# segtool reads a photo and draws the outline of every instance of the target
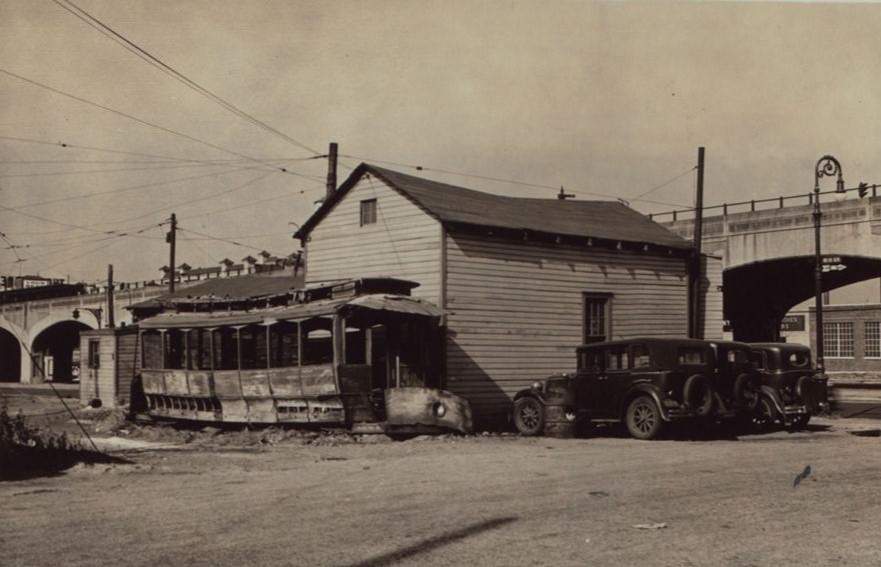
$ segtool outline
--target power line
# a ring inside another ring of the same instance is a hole
[[[24,143],[28,143],[53,146],[64,148],[78,149],[108,153],[152,158],[156,159],[187,163],[204,163],[209,164],[220,163],[228,161],[234,162],[243,161],[253,162],[252,158],[244,158],[239,160],[205,159],[195,159],[139,152],[126,151],[106,148],[87,146],[66,142],[53,142],[13,136],[0,136],[0,140],[14,141]],[[307,161],[327,157],[325,156],[310,156],[312,157],[298,158],[293,157],[285,158],[266,158],[260,159],[260,162],[287,161]]]
[[[60,90],[50,86],[22,76],[4,69],[0,68],[0,73],[60,95],[123,117],[141,124],[212,148],[233,155],[237,156],[262,165],[271,169],[297,176],[303,176],[303,174],[288,169],[284,167],[280,167],[206,141],[136,117],[132,115]]]
[[[235,115],[251,123],[280,137],[290,143],[311,152],[316,155],[320,153],[240,109],[176,70],[84,10],[70,0],[53,0],[60,6],[78,18],[125,48],[132,53],[196,92],[206,97]]]
[[[257,167],[237,167],[226,171],[214,172],[186,177],[154,182],[119,188],[57,198],[57,199],[35,201],[14,207],[7,207],[8,210],[17,210],[62,202],[81,199],[89,198],[97,196],[118,194],[136,190],[167,185],[211,177],[216,177],[232,173],[257,169]],[[115,224],[119,221],[109,221],[96,224],[100,225],[110,225]]]
[[[629,199],[632,201],[640,201],[645,196],[670,184],[697,169],[697,166],[693,166],[687,170],[648,190],[636,197]]]
[[[230,244],[241,247],[259,251],[263,251],[264,249],[241,243],[237,241],[229,239],[223,237],[219,237],[199,232],[189,229],[184,229],[179,226],[178,230],[189,233],[204,237],[205,239],[224,242]]]
[[[141,219],[156,213],[175,209],[176,208],[205,200],[214,199],[222,195],[240,190],[266,178],[274,172],[267,172],[235,187],[208,196],[196,198],[180,202],[156,209],[147,212],[142,214],[117,221],[118,222],[126,222]]]

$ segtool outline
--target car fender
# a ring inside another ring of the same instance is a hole
[[[785,405],[777,389],[763,384],[760,388],[761,394],[771,400],[775,408],[781,416],[785,416]]]
[[[515,402],[520,399],[524,397],[532,397],[540,401],[543,405],[546,404],[545,396],[541,388],[530,387],[519,391],[516,393],[512,401]]]
[[[657,387],[649,383],[635,383],[627,392],[624,398],[624,402],[620,410],[621,421],[624,420],[628,406],[635,397],[641,395],[648,395],[654,400],[660,410],[663,421],[671,421],[667,409],[662,402],[660,393]]]

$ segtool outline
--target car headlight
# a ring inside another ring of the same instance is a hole
[[[446,412],[446,408],[442,402],[435,402],[432,409],[435,416],[440,418],[444,416]]]
[[[541,390],[542,388],[542,384],[539,382],[535,382],[532,384],[532,388],[536,390]]]

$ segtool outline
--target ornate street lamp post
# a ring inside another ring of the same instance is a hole
[[[814,189],[813,212],[815,239],[815,286],[816,358],[817,372],[821,375],[825,375],[824,350],[824,336],[822,295],[823,291],[822,282],[823,268],[821,250],[821,219],[822,215],[820,207],[820,188],[819,181],[821,177],[837,175],[836,192],[841,193],[845,192],[841,166],[837,159],[830,155],[824,155],[817,163],[815,169],[815,184]]]

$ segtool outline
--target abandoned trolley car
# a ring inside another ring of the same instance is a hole
[[[352,425],[357,422],[380,422],[394,426],[439,427],[468,431],[471,426],[469,403],[441,389],[442,351],[441,311],[435,306],[410,296],[414,282],[389,278],[366,278],[329,283],[292,291],[282,305],[255,308],[253,304],[225,305],[219,300],[177,303],[175,312],[162,312],[139,322],[142,351],[142,384],[150,414],[160,417],[236,423],[300,423]]]

